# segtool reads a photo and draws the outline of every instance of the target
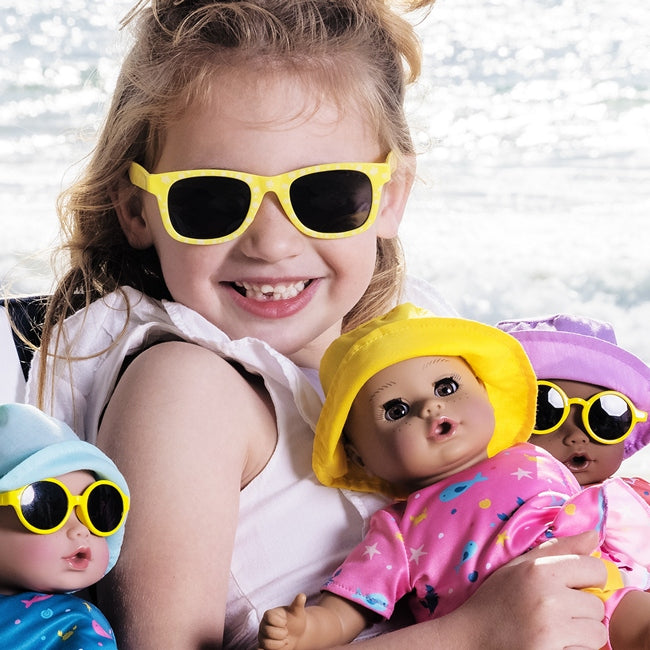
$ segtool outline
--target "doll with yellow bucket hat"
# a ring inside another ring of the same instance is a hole
[[[604,601],[608,621],[618,604],[626,601],[627,593],[636,595],[615,619],[629,634],[618,647],[630,650],[639,635],[650,641],[650,594],[645,592],[650,556],[647,540],[650,529],[650,511],[646,503],[617,478],[583,491],[570,471],[544,450],[527,443],[535,419],[536,378],[524,350],[514,338],[496,328],[465,319],[436,317],[427,311],[406,303],[336,339],[325,353],[319,372],[326,398],[316,430],[312,462],[317,477],[324,485],[353,490],[379,492],[397,499],[396,503],[378,511],[371,519],[367,535],[325,584],[319,605],[305,607],[305,597],[300,593],[291,605],[266,611],[260,629],[261,648],[323,648],[352,640],[370,622],[391,616],[398,600],[407,595],[415,622],[445,615],[462,604],[495,569],[551,537],[569,535],[595,528],[601,533],[599,553],[606,562],[610,578],[605,590],[594,589]]]
[[[120,551],[129,504],[129,492],[125,480],[113,462],[95,446],[80,440],[68,426],[27,404],[0,404],[0,649],[47,650],[58,648],[89,648],[116,649],[113,630],[100,610],[91,603],[72,594],[97,582],[115,565]]]

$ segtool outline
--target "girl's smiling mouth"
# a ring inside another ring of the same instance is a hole
[[[312,280],[302,280],[295,282],[286,282],[273,285],[269,283],[259,284],[248,282],[234,282],[233,285],[238,292],[246,298],[263,301],[276,301],[294,298],[302,292]]]

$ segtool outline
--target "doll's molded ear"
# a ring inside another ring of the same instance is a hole
[[[138,193],[134,193],[134,188],[125,180],[112,195],[113,202],[120,225],[129,243],[133,248],[143,250],[149,248],[153,245],[153,238],[148,223],[147,219],[144,214],[144,205]]]
[[[377,220],[377,235],[382,238],[389,239],[397,236],[399,228],[413,184],[415,176],[415,158],[411,156],[406,156],[401,158],[399,165],[394,171],[391,180],[383,187],[380,211]]]
[[[360,467],[366,469],[363,461],[355,446],[348,440],[344,439],[343,441],[343,445],[348,461]]]

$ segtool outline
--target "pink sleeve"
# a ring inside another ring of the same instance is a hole
[[[390,510],[380,510],[371,519],[368,533],[364,539],[351,553],[322,589],[361,605],[385,618],[391,618],[396,602],[414,588],[409,582],[408,560],[397,522]]]
[[[611,478],[599,485],[588,486],[564,504],[554,521],[553,531],[556,536],[563,536],[590,529],[598,530],[600,537],[600,548],[603,558],[611,560],[627,573],[629,580],[624,577],[625,584],[647,588],[648,574],[650,567],[650,545],[648,539],[650,528],[650,506],[625,482],[619,478]]]

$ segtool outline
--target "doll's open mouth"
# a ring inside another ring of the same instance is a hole
[[[86,547],[79,547],[76,552],[69,556],[64,558],[73,569],[80,570],[87,568],[91,561],[92,557],[90,549]]]
[[[569,470],[573,472],[578,472],[586,470],[593,460],[586,455],[577,454],[568,458],[564,463]]]
[[[445,439],[451,436],[456,430],[456,423],[453,421],[445,417],[441,417],[436,419],[432,424],[428,437],[430,439]]]

